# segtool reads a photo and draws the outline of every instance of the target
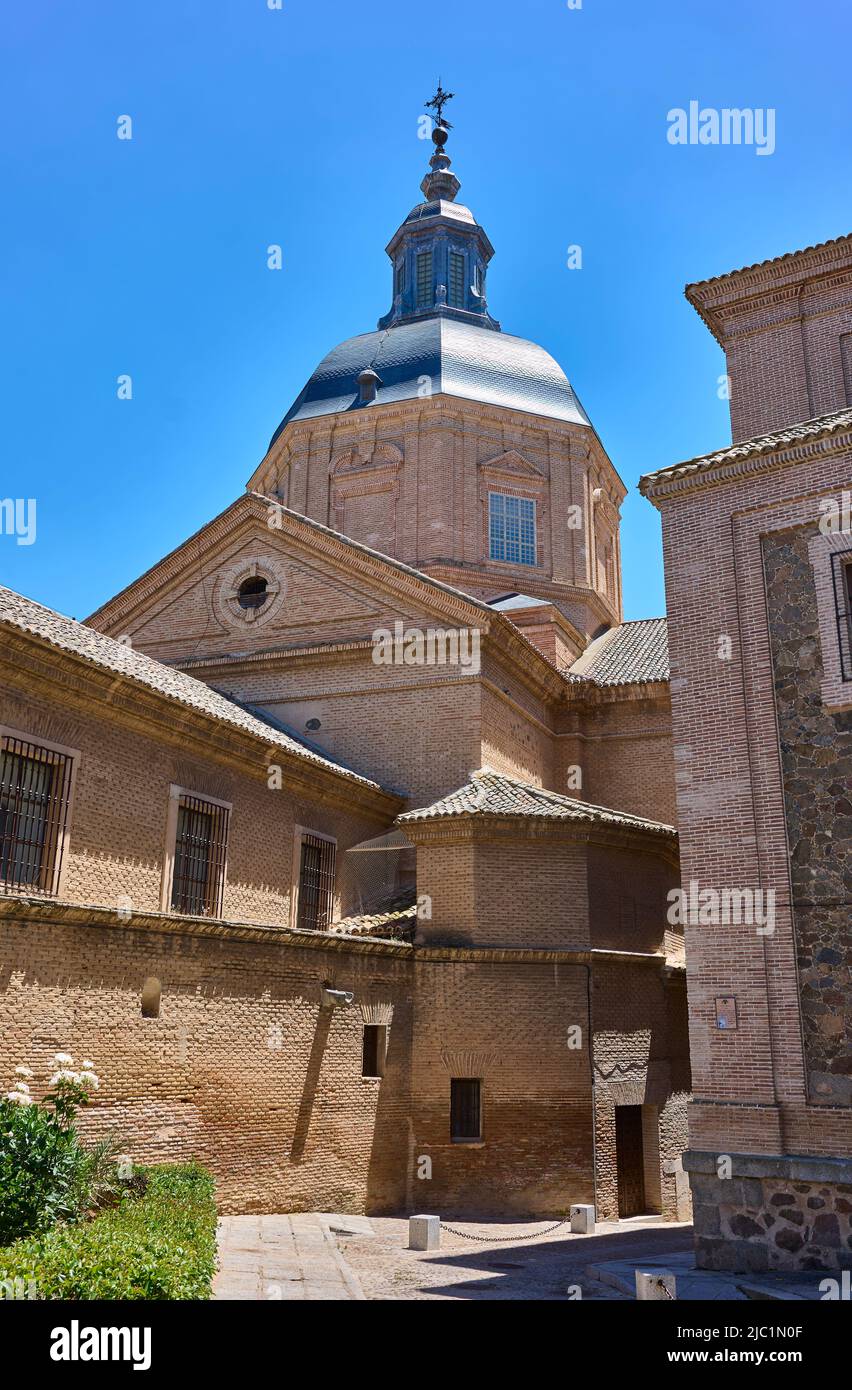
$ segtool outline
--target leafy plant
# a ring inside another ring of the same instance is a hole
[[[17,1067],[15,1085],[0,1101],[0,1246],[32,1233],[42,1232],[58,1221],[73,1221],[114,1197],[118,1190],[114,1167],[115,1145],[108,1139],[87,1150],[80,1143],[73,1125],[78,1109],[87,1103],[100,1082],[90,1062],[84,1062],[81,1071],[73,1070],[73,1058],[65,1052],[57,1053],[47,1095],[39,1105],[30,1094],[31,1069],[22,1065]]]
[[[0,1103],[0,1246],[31,1232],[43,1231],[59,1220],[74,1220],[86,1200],[86,1156],[72,1131],[62,1129],[49,1112],[35,1105],[23,1106],[3,1099]]]
[[[75,1225],[58,1225],[45,1235],[18,1242],[0,1252],[0,1280],[23,1287],[34,1285],[37,1298],[45,1300],[197,1300],[209,1298],[216,1257],[216,1213],[213,1178],[205,1169],[194,1165],[167,1165],[136,1170],[134,1187],[143,1176],[147,1183],[143,1196],[124,1193],[116,1205],[92,1220]]]

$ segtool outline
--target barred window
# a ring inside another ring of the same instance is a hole
[[[57,895],[67,828],[73,760],[71,756],[11,735],[4,735],[0,741],[0,890]]]
[[[464,291],[465,267],[465,258],[463,254],[451,252],[449,259],[449,304],[453,307],[464,307],[465,298]]]
[[[326,930],[330,924],[333,912],[336,846],[334,841],[310,832],[302,832],[300,848],[296,926],[311,930]]]
[[[416,260],[416,286],[417,306],[424,306],[431,305],[433,296],[432,285],[433,273],[432,269],[433,261],[431,252],[418,253]]]
[[[489,493],[489,556],[493,560],[532,565],[536,565],[536,503],[531,499],[495,493]]]
[[[846,682],[852,680],[852,551],[842,551],[832,555],[832,573],[841,663],[841,678]]]
[[[221,917],[222,909],[230,810],[226,806],[181,792],[178,803],[171,896],[172,911],[195,916]]]
[[[451,1140],[480,1140],[482,1136],[481,1085],[480,1079],[465,1079],[453,1078],[450,1083],[451,1089],[450,1105],[451,1115]]]

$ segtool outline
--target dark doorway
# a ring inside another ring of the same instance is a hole
[[[642,1124],[642,1107],[638,1105],[615,1107],[616,1129],[616,1148],[619,1220],[646,1212]]]

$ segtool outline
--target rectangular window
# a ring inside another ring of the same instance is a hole
[[[451,252],[449,259],[449,304],[453,307],[464,307],[465,300],[464,289],[465,267],[465,259],[462,254]]]
[[[387,1029],[386,1025],[365,1025],[363,1036],[362,1061],[362,1076],[376,1078],[383,1077],[386,1051]]]
[[[216,917],[222,916],[222,907],[229,822],[229,811],[226,806],[181,792],[179,796],[174,847],[174,859],[170,903],[172,910],[186,915]]]
[[[852,680],[852,552],[844,551],[833,554],[831,560],[838,638],[841,662],[841,680],[846,681]]]
[[[477,1079],[462,1079],[452,1078],[451,1083],[451,1139],[461,1141],[481,1140],[482,1135],[481,1096],[481,1081]]]
[[[334,897],[336,846],[334,840],[306,831],[301,836],[298,879],[296,925],[300,928],[312,930],[327,930],[332,918]]]
[[[532,565],[536,565],[536,503],[531,499],[495,493],[489,493],[489,556],[493,560]]]
[[[428,306],[432,304],[433,295],[432,280],[433,276],[432,269],[432,252],[424,252],[418,254],[416,258],[416,290],[418,306]]]
[[[396,268],[396,295],[403,295],[405,288],[405,260],[399,262]]]
[[[57,895],[67,828],[73,760],[71,756],[11,735],[4,735],[0,741],[0,890]]]

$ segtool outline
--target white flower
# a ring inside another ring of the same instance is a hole
[[[19,1081],[15,1083],[13,1090],[29,1096],[30,1090],[28,1084],[24,1081]]]
[[[58,1052],[53,1059],[56,1066],[61,1068],[71,1066],[73,1063],[73,1058],[70,1054],[63,1052]]]
[[[78,1078],[80,1084],[88,1088],[95,1089],[99,1089],[99,1079],[92,1069],[80,1071]]]
[[[7,1101],[27,1106],[34,1104],[31,1096],[23,1094],[22,1092],[15,1090],[8,1093],[5,1098]]]
[[[74,1083],[78,1083],[79,1079],[78,1074],[72,1070],[63,1068],[54,1073],[50,1080],[50,1086],[55,1087],[62,1084]]]
[[[32,1078],[34,1074],[31,1068],[24,1065],[20,1065],[15,1068],[15,1074],[23,1079],[28,1080]]]
[[[82,1070],[85,1071],[94,1072],[94,1064],[90,1061],[84,1060],[82,1064]]]

